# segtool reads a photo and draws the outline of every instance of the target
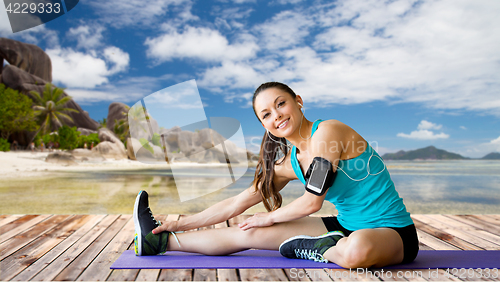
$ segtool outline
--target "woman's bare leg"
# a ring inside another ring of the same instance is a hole
[[[365,268],[374,266],[379,267],[400,263],[403,259],[404,255],[403,244],[401,237],[395,230],[388,228],[377,228],[375,229],[364,229],[353,232],[347,237],[340,239],[335,246],[326,251],[324,255],[326,259],[339,265],[345,268]]]
[[[171,234],[169,238],[167,251],[182,251],[199,253],[207,255],[224,255],[252,248],[260,249],[277,250],[282,242],[294,236],[301,235],[318,236],[328,232],[321,218],[315,217],[306,217],[294,221],[276,224],[268,227],[254,228],[243,232],[239,227],[218,228],[177,234],[181,246],[180,248]],[[337,245],[329,249],[324,255],[326,259],[345,268],[372,267],[380,267],[400,263],[403,259],[403,243],[401,238],[395,230],[387,228],[378,228],[376,229],[366,229],[355,231],[348,237],[343,238],[338,241]]]
[[[244,232],[238,227],[233,227],[212,229],[196,231],[192,232],[176,233],[181,245],[180,248],[175,239],[170,234],[167,249],[169,251],[179,251],[194,252],[209,255],[224,255],[252,248],[273,250],[277,250],[282,242],[291,237],[298,235],[318,236],[327,232],[327,230],[321,218],[317,217],[306,217],[293,221],[275,224],[269,227],[253,228]]]

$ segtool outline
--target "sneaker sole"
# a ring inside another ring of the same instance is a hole
[[[134,248],[137,256],[142,256],[142,239],[143,237],[141,231],[138,215],[138,208],[140,196],[141,195],[143,191],[140,191],[140,192],[136,198],[136,200],[134,206],[133,216],[135,229]]]
[[[279,247],[279,251],[281,252],[281,249],[283,245],[293,240],[298,239],[310,239],[315,238],[313,239],[318,239],[333,235],[339,235],[343,237],[345,237],[345,236],[342,232],[338,231],[332,231],[334,232],[329,232],[325,234],[319,236],[313,237],[315,236],[302,235],[298,235],[290,238],[284,241]]]

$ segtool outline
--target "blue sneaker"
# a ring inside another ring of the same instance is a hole
[[[336,245],[339,240],[345,236],[341,231],[331,231],[320,236],[314,237],[305,235],[301,235],[289,238],[280,245],[279,250],[281,255],[288,258],[299,259],[305,259],[312,260],[318,262],[328,263],[328,260],[323,257],[324,253],[330,248]]]

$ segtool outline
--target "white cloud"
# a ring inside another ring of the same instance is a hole
[[[148,47],[147,53],[148,57],[154,58],[160,62],[169,61],[176,58],[181,59],[189,58],[194,59],[198,59],[204,61],[215,61],[232,60],[236,61],[246,59],[254,56],[258,48],[257,44],[253,41],[252,37],[244,36],[237,42],[230,44],[228,40],[217,31],[207,28],[186,27],[184,31],[180,33],[173,29],[171,29],[161,36],[154,38],[148,38],[145,43]]]
[[[101,16],[99,20],[116,27],[124,27],[133,25],[146,26],[156,25],[160,22],[162,17],[166,17],[168,15],[172,15],[177,20],[186,21],[199,19],[190,13],[192,4],[192,0],[153,0],[145,2],[141,0],[129,0],[125,1],[119,0],[109,0],[107,1],[93,0],[84,2],[93,7],[95,12]],[[168,21],[172,19],[167,17]]]
[[[398,133],[397,136],[400,137],[409,139],[424,140],[428,140],[445,139],[449,138],[449,135],[442,132],[438,134],[430,130],[438,130],[442,128],[442,125],[440,125],[424,120],[422,120],[418,126],[416,131],[413,131],[409,134],[402,133]]]
[[[125,71],[129,63],[129,55],[117,47],[109,47],[104,50],[102,57],[99,57],[91,53],[85,53],[76,51],[70,48],[61,49],[61,48],[45,50],[52,62],[53,74],[53,80],[63,84],[67,87],[74,88],[93,88],[108,82],[108,77],[119,72]]]
[[[449,138],[449,134],[441,133],[437,134],[431,131],[427,130],[419,130],[417,131],[413,131],[409,134],[402,133],[398,133],[396,136],[410,139],[425,140],[445,139]]]
[[[466,130],[468,129],[464,126],[460,126],[460,129],[465,130]]]
[[[116,47],[112,46],[105,48],[103,54],[103,55],[107,62],[110,62],[112,66],[109,70],[108,74],[113,74],[125,71],[128,67],[130,59],[129,54]]]
[[[255,27],[255,28],[260,35],[267,49],[273,50],[276,49],[287,48],[295,46],[303,42],[305,37],[309,34],[309,29],[314,23],[310,18],[298,12],[285,11],[276,15],[269,21]]]
[[[304,0],[276,0],[271,3],[274,3],[283,5],[288,4],[297,4],[303,1]]]
[[[232,0],[233,2],[237,4],[250,3],[254,3],[257,1],[255,0]]]
[[[500,151],[500,137],[499,137],[495,139],[490,141],[491,144],[498,145],[498,151]]]
[[[442,125],[440,125],[424,120],[423,119],[417,127],[418,130],[438,130],[442,128]]]
[[[75,28],[70,28],[67,34],[68,37],[77,40],[77,48],[92,49],[101,46],[103,43],[103,36],[102,34],[105,29],[102,25],[84,25],[79,26]]]
[[[89,104],[106,101],[113,102],[118,101],[126,103],[134,103],[145,96],[145,94],[152,93],[160,89],[163,81],[172,79],[172,75],[165,75],[160,77],[128,77],[115,83],[97,86],[93,89],[87,89],[72,87],[65,90],[68,95],[72,96],[75,101],[81,105]]]
[[[221,85],[228,86],[230,89],[232,85],[238,86],[234,88],[254,88],[257,81],[263,81],[267,78],[259,73],[253,68],[244,63],[238,63],[226,61],[220,66],[211,68],[206,70],[204,74],[202,79],[197,84],[203,87],[212,88],[213,91],[217,91],[217,87],[211,87],[214,85]]]

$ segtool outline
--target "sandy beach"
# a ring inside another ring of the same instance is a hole
[[[61,173],[74,172],[82,172],[124,170],[136,170],[152,168],[157,169],[168,169],[172,166],[168,163],[160,164],[147,164],[132,160],[126,159],[119,160],[107,159],[103,161],[95,162],[85,161],[79,162],[75,165],[66,165],[46,162],[45,160],[50,152],[9,151],[11,152],[0,152],[0,173],[3,179],[10,178],[40,177],[53,176]],[[176,163],[175,166],[219,166],[216,164]]]

